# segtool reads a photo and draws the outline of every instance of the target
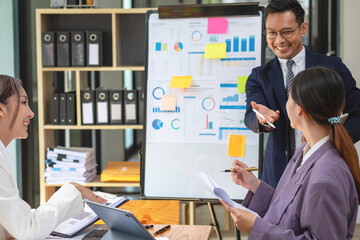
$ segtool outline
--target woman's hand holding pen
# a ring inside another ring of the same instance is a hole
[[[246,164],[240,161],[236,160],[234,160],[232,165],[232,169],[236,171],[231,173],[232,179],[235,184],[242,186],[247,189],[254,193],[255,193],[261,182],[253,173],[245,170],[244,168],[248,168]]]

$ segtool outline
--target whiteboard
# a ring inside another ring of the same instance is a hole
[[[232,199],[242,200],[248,191],[233,183],[230,173],[222,173],[221,170],[229,169],[234,159],[238,159],[245,162],[249,166],[258,166],[259,160],[259,135],[254,133],[245,126],[244,119],[246,108],[245,93],[238,90],[238,79],[249,75],[254,67],[261,65],[262,61],[263,45],[262,30],[262,14],[260,10],[260,16],[234,16],[224,17],[228,23],[228,29],[226,34],[207,34],[208,26],[208,18],[159,19],[158,13],[154,12],[148,14],[147,25],[147,51],[145,104],[146,112],[144,131],[144,144],[142,160],[141,185],[141,193],[143,197],[156,198],[201,199],[215,199],[195,178],[193,174],[199,171],[207,171],[220,187],[227,191]],[[245,158],[228,157],[229,134],[246,135]],[[205,45],[213,43],[226,43],[226,58],[216,59],[210,59],[204,58]],[[173,76],[192,76],[192,82],[190,88],[169,88],[170,83]],[[162,111],[159,106],[163,94],[170,95],[176,95],[176,108],[172,111]]]

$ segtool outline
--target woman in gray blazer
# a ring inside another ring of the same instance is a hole
[[[244,200],[243,205],[258,213],[260,218],[245,210],[235,209],[222,202],[225,207],[229,210],[239,230],[249,232],[249,239],[283,240],[298,239],[349,239],[353,237],[359,203],[360,181],[360,171],[357,153],[352,141],[340,120],[345,101],[345,88],[340,76],[334,71],[324,67],[314,67],[299,73],[293,80],[288,101],[286,105],[287,112],[291,122],[291,126],[302,131],[307,141],[300,146],[293,157],[289,162],[278,184],[276,189],[258,179],[250,172],[245,171],[246,164],[235,160],[232,166],[236,171],[232,174],[233,182],[250,190]]]

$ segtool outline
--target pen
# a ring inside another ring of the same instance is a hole
[[[166,231],[167,230],[171,228],[171,225],[166,225],[166,226],[160,229],[155,232],[154,233],[153,235],[155,236]]]
[[[253,108],[252,110],[263,119],[267,121],[267,122],[272,128],[276,129],[275,125],[272,123],[259,112]]]
[[[243,168],[244,170],[249,171],[256,171],[259,169],[256,167],[249,167],[247,168]],[[235,169],[231,168],[233,169],[222,170],[221,172],[235,172]]]
[[[148,229],[153,228],[153,225],[146,225],[145,228]]]

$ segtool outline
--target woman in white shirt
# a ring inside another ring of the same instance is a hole
[[[6,149],[9,143],[15,139],[25,139],[28,135],[27,131],[31,119],[35,116],[28,104],[28,98],[20,80],[6,75],[0,75],[0,239],[45,239],[59,223],[75,215],[83,210],[83,204],[82,199],[86,198],[92,201],[103,203],[105,200],[97,196],[90,190],[76,183],[66,184],[59,189],[47,202],[36,209],[32,209],[25,201],[20,198],[16,181],[11,168],[11,159]]]

